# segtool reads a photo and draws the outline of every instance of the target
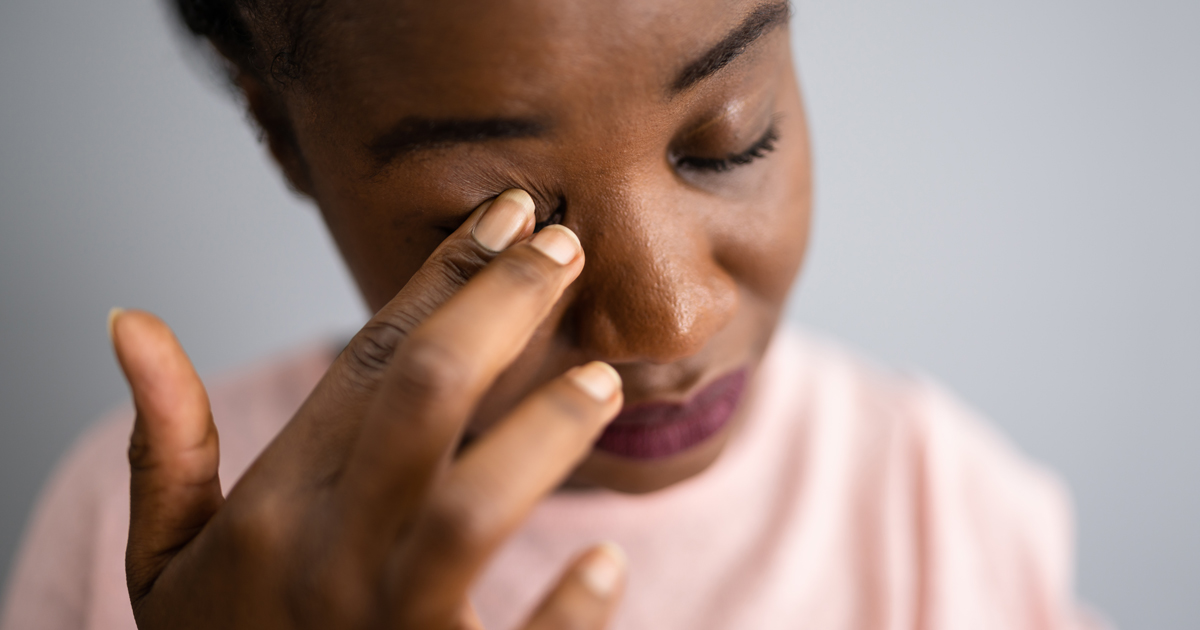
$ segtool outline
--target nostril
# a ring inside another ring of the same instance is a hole
[[[557,205],[546,220],[535,223],[534,232],[538,232],[550,225],[562,224],[563,219],[567,206],[565,198],[559,197]]]

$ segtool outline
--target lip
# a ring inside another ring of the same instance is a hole
[[[657,402],[641,403],[622,410],[603,432],[595,445],[596,449],[631,459],[654,459],[666,457],[682,452],[704,441],[719,431],[730,421],[744,393],[747,377],[747,368],[741,368],[716,379],[694,394],[690,400],[683,404]]]

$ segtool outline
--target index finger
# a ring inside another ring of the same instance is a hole
[[[422,499],[483,393],[506,367],[517,357],[569,284],[581,273],[584,264],[582,248],[574,234],[563,226],[553,225],[540,232],[532,241],[512,247],[495,260],[413,332],[397,352],[340,481],[350,516],[371,531],[360,531],[366,539],[393,531]]]
[[[259,471],[270,471],[291,482],[329,478],[340,470],[382,378],[397,348],[420,323],[464,285],[506,247],[529,236],[534,226],[534,202],[524,190],[512,189],[479,206],[463,224],[439,246],[394,298],[359,331],[339,355],[293,419],[260,458],[264,462]]]

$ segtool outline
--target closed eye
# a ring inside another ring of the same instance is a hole
[[[685,156],[680,157],[675,160],[676,168],[683,170],[699,171],[719,173],[727,172],[735,168],[749,164],[766,156],[775,149],[779,138],[779,132],[777,123],[773,121],[764,134],[752,145],[742,152],[730,154],[720,158]]]

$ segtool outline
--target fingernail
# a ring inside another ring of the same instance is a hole
[[[118,307],[114,307],[110,309],[107,318],[107,331],[111,341],[115,341],[114,329],[116,320],[121,314],[125,312],[125,309]]]
[[[626,555],[621,548],[614,543],[606,542],[596,548],[581,569],[581,578],[586,587],[598,597],[608,597],[616,588],[627,563]]]
[[[532,199],[526,191],[518,189],[509,189],[495,198],[472,230],[472,235],[480,245],[492,252],[500,252],[507,248],[519,237],[526,225],[533,224],[535,207]]]
[[[615,369],[606,363],[598,361],[594,361],[571,371],[569,375],[572,381],[581,389],[596,401],[601,403],[609,401],[612,397],[621,387],[622,383],[621,378]]]
[[[561,265],[566,265],[575,259],[581,249],[580,243],[576,235],[566,227],[557,224],[548,226],[538,233],[531,242],[531,245]]]

